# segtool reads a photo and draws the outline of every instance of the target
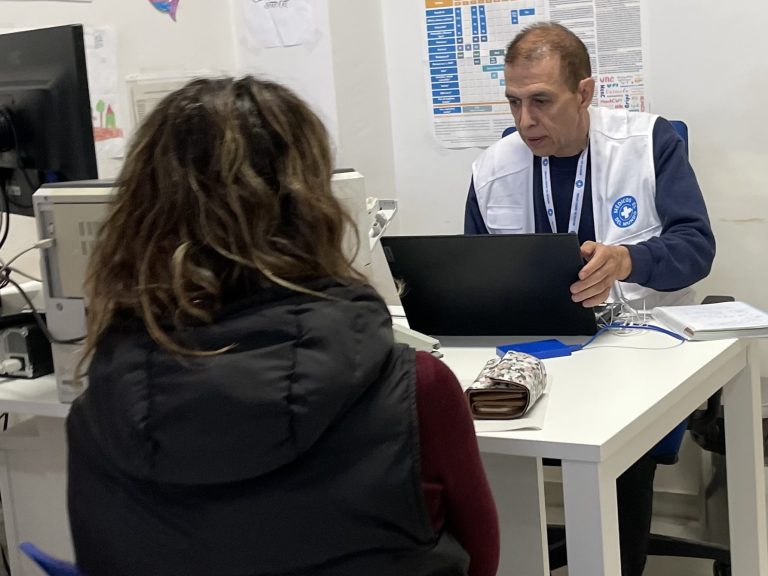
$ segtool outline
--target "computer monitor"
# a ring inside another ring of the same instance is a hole
[[[83,32],[81,24],[0,34],[0,193],[4,189],[11,213],[33,216],[32,194],[42,183],[94,179],[98,177],[91,116]]]

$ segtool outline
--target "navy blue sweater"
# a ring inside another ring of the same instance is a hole
[[[688,161],[685,143],[668,121],[660,117],[653,127],[653,147],[656,182],[656,208],[662,224],[661,235],[634,245],[628,245],[632,262],[632,271],[626,281],[661,291],[672,291],[687,287],[708,275],[715,255],[715,242],[703,197],[692,168]],[[571,157],[550,157],[550,170],[555,212],[558,230],[567,230],[578,155]],[[534,156],[533,188],[535,231],[539,233],[552,232],[543,202],[541,175],[541,162]],[[487,229],[479,209],[473,182],[472,181],[466,203],[464,234],[488,234]],[[584,201],[578,235],[581,243],[595,239],[591,192],[590,164],[588,164]]]

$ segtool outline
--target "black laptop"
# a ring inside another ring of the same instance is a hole
[[[403,283],[401,299],[410,327],[420,332],[435,336],[473,336],[496,335],[518,336],[567,335],[593,335],[597,329],[594,311],[572,301],[569,287],[574,283],[583,264],[577,236],[573,234],[519,234],[515,235],[397,236],[383,237],[381,241],[393,278]]]

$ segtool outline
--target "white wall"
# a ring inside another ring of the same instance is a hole
[[[330,7],[330,30],[332,39],[334,76],[338,105],[338,139],[337,166],[356,169],[365,176],[367,194],[381,198],[392,198],[396,196],[393,144],[390,104],[390,88],[384,44],[384,32],[381,5],[378,1],[342,0],[332,0]],[[397,219],[392,226],[399,225]]]
[[[694,0],[652,0],[646,7],[650,37],[649,48],[649,81],[652,111],[685,120],[689,125],[691,159],[707,202],[718,246],[712,274],[700,284],[699,294],[729,294],[768,310],[768,173],[765,168],[768,161],[768,141],[763,134],[768,124],[768,110],[765,97],[768,93],[768,39],[764,24],[768,19],[768,3],[760,0],[744,0],[726,5]],[[763,376],[768,376],[768,342],[761,343]]]
[[[768,19],[768,3],[758,0],[723,4],[693,0],[652,0],[647,7],[650,37],[649,77],[652,111],[685,120],[689,125],[691,159],[707,202],[718,243],[718,253],[712,274],[702,285],[702,292],[728,293],[768,309],[768,172],[764,169],[768,158],[768,141],[763,134],[768,124],[768,108],[765,97],[768,92],[768,39],[764,24]]]
[[[288,86],[303,96],[324,122],[335,145],[338,139],[337,103],[332,55],[331,34],[329,29],[328,0],[311,0],[314,12],[318,33],[313,41],[303,45],[283,48],[258,49],[248,45],[242,8],[250,0],[229,0],[232,6],[230,35],[233,42],[235,70],[239,73],[248,73],[271,78]],[[204,4],[210,12],[218,3],[227,4],[223,0],[209,1],[197,3]]]

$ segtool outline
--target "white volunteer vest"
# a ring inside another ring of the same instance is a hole
[[[591,190],[596,241],[605,244],[635,244],[661,234],[661,224],[655,205],[655,176],[652,134],[657,115],[602,108],[589,108],[590,120]],[[493,234],[535,233],[533,197],[533,154],[516,132],[489,147],[473,164],[473,181],[480,211],[489,232]],[[622,294],[637,307],[650,309],[658,305],[690,302],[694,299],[691,288],[675,292],[659,292],[636,284],[621,283]],[[617,300],[617,295],[612,291],[610,300]]]

